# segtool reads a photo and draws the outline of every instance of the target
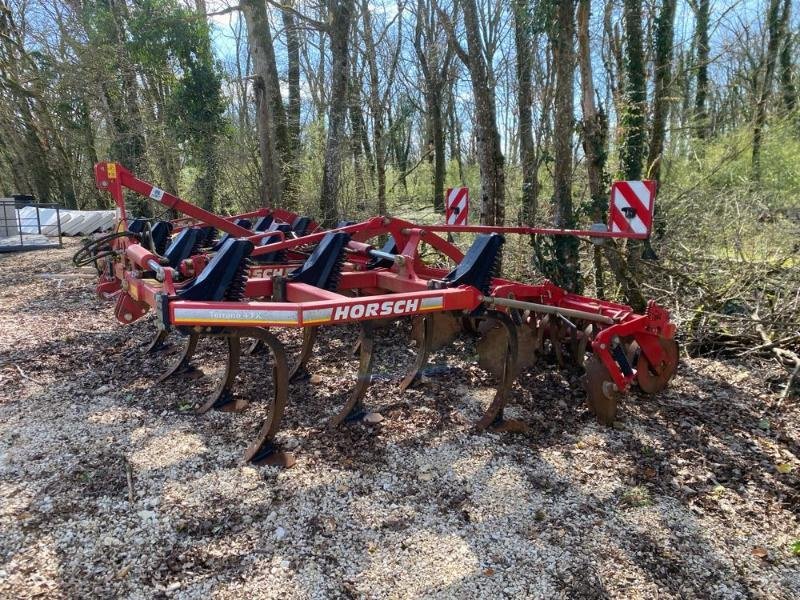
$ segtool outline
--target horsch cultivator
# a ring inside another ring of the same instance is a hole
[[[224,338],[229,353],[224,375],[212,394],[197,410],[242,410],[247,403],[234,398],[232,386],[240,368],[242,339],[252,340],[250,350],[266,349],[272,357],[273,392],[265,422],[244,456],[253,463],[291,465],[294,457],[276,447],[275,437],[288,400],[290,381],[304,376],[320,328],[351,323],[359,325],[357,382],[344,404],[330,420],[332,426],[364,416],[364,398],[371,381],[375,329],[390,320],[411,318],[417,358],[399,386],[404,390],[419,378],[431,353],[451,342],[462,330],[477,335],[478,363],[498,381],[494,397],[475,426],[500,430],[518,428],[502,414],[516,378],[547,347],[560,362],[571,361],[583,366],[589,407],[604,424],[614,422],[619,398],[633,383],[649,394],[663,389],[676,370],[679,352],[667,311],[651,301],[644,315],[635,314],[628,306],[569,293],[549,282],[532,285],[500,278],[497,272],[506,233],[642,238],[648,236],[654,189],[652,182],[617,182],[612,192],[623,202],[612,203],[611,227],[603,231],[567,231],[524,227],[420,226],[401,219],[381,216],[323,231],[310,219],[272,208],[227,218],[207,212],[139,179],[115,162],[96,165],[96,186],[111,193],[118,208],[118,231],[92,241],[75,256],[77,264],[95,263],[100,274],[97,293],[116,302],[115,315],[121,323],[131,323],[153,310],[160,328],[148,350],[158,350],[171,330],[186,336],[183,353],[161,379],[189,370],[200,337]],[[126,188],[186,216],[173,222],[128,219],[124,197]],[[291,365],[283,344],[273,331],[277,328],[302,328],[303,346]],[[466,255],[435,232],[471,232],[477,234]],[[425,244],[454,263],[452,270],[427,265],[420,256]],[[380,250],[369,243],[382,238],[389,240]]]

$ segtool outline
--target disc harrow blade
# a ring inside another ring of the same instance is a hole
[[[497,322],[481,336],[476,346],[479,359],[479,366],[498,379],[502,378],[504,372],[508,343],[509,345],[507,330],[505,326]],[[514,376],[531,367],[535,363],[539,350],[537,343],[537,333],[527,324],[518,325],[514,324],[517,343],[517,358]]]
[[[425,329],[424,318],[428,318],[432,319],[432,333],[429,337],[429,350],[433,352],[451,343],[462,329],[461,319],[455,316],[451,313],[443,312],[445,313],[435,313],[422,317],[413,317],[412,322],[411,336],[416,342],[418,347],[422,347],[425,335]]]
[[[615,390],[610,373],[605,365],[598,356],[592,355],[585,361],[585,372],[584,383],[587,393],[587,402],[590,409],[601,423],[611,426],[616,419],[620,393]]]
[[[640,348],[637,363],[637,381],[640,388],[645,392],[649,394],[655,394],[665,389],[667,385],[676,372],[679,358],[679,347],[677,341],[673,339],[659,338],[658,342],[664,354],[664,361],[660,364],[657,372]]]

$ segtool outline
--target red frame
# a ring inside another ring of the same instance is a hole
[[[457,264],[464,256],[457,247],[437,235],[434,231],[576,235],[599,237],[641,237],[603,232],[520,227],[462,226],[419,226],[405,220],[386,217],[374,217],[365,221],[334,230],[351,234],[350,259],[341,278],[340,289],[358,291],[359,297],[348,296],[293,282],[285,282],[284,302],[262,300],[273,295],[275,281],[270,277],[249,277],[245,290],[246,302],[197,302],[180,300],[171,270],[166,269],[163,283],[142,276],[150,270],[149,261],[158,260],[149,250],[125,238],[114,240],[115,248],[125,255],[123,260],[115,262],[113,276],[102,279],[98,290],[117,296],[116,317],[125,324],[140,318],[150,307],[168,306],[161,316],[165,327],[304,327],[446,311],[460,311],[468,315],[481,306],[484,296],[472,286],[450,287],[431,285],[446,274],[446,270],[425,265],[419,254],[420,243],[427,243]],[[651,302],[646,315],[636,315],[629,306],[569,293],[548,281],[534,286],[495,277],[491,283],[490,296],[548,305],[555,308],[574,309],[612,319],[614,324],[602,326],[592,343],[593,352],[601,357],[618,389],[626,389],[636,374],[624,375],[611,354],[611,348],[622,339],[635,339],[651,365],[661,365],[664,355],[658,337],[673,338],[675,329],[666,310]],[[134,177],[129,171],[113,163],[101,163],[96,166],[97,186],[111,192],[118,207],[121,227],[127,224],[123,188],[127,188],[186,214],[193,219],[257,243],[266,234],[255,235],[224,218],[199,208]],[[366,241],[387,234],[393,236],[400,250],[392,268],[367,270],[365,266],[372,248]],[[297,250],[319,242],[328,231],[317,232],[256,247],[251,255],[256,256],[282,250]],[[281,210],[286,221],[294,215]],[[272,210],[279,219],[282,213]]]

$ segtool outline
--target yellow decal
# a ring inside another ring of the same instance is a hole
[[[107,175],[108,179],[116,179],[117,176],[116,163],[107,163]]]

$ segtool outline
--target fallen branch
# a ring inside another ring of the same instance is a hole
[[[17,370],[21,377],[39,386],[44,388],[45,385],[33,378],[29,376],[15,363],[10,364]]]
[[[795,379],[800,371],[800,356],[794,352],[774,345],[773,341],[761,323],[758,314],[757,309],[751,317],[756,324],[755,329],[759,334],[765,346],[770,346],[771,351],[777,358],[779,363],[784,366],[788,363],[793,366],[785,387],[780,397],[781,402],[787,398],[793,386]]]

